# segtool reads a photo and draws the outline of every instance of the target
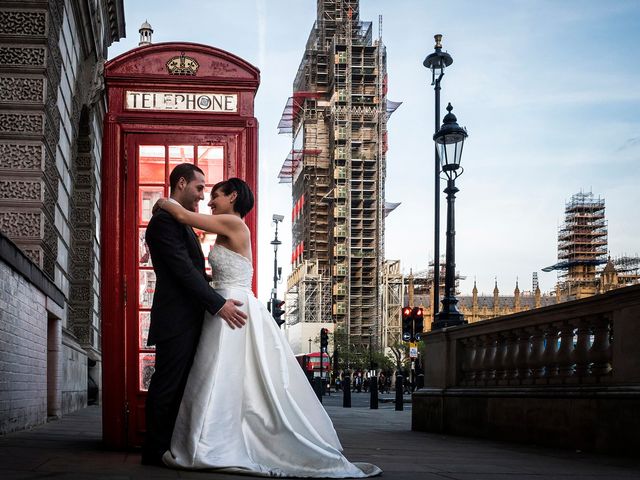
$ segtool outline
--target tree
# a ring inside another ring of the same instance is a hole
[[[382,352],[373,349],[370,356],[369,345],[348,343],[346,329],[341,326],[337,326],[334,332],[330,337],[333,337],[333,343],[330,347],[330,352],[334,353],[337,347],[338,353],[338,370],[345,370],[348,368],[352,370],[370,370],[370,360],[377,365],[377,369],[382,370],[389,370],[393,369],[394,361]]]
[[[390,347],[395,357],[396,361],[394,365],[396,369],[401,370],[405,368],[410,365],[411,361],[409,348],[409,344],[407,342],[397,341]],[[424,342],[420,342],[421,345]]]

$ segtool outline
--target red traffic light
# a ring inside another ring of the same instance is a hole
[[[328,338],[329,330],[326,328],[322,328],[320,331],[320,343],[321,351],[326,352],[328,347]]]
[[[281,317],[286,313],[284,309],[285,301],[277,298],[272,298],[271,303],[272,304],[271,313],[278,326],[281,326],[286,321]]]
[[[409,307],[405,307],[402,312],[403,317],[407,317],[411,315],[411,308]]]
[[[421,317],[423,316],[423,309],[419,307],[417,307],[413,310],[415,310],[414,315]]]

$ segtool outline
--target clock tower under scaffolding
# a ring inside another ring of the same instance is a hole
[[[279,173],[280,183],[292,183],[292,272],[287,281],[287,322],[289,326],[300,322],[333,323],[347,333],[349,344],[378,347],[381,334],[383,265],[384,261],[384,218],[392,206],[385,203],[385,186],[388,117],[399,104],[387,100],[386,50],[381,37],[382,20],[380,16],[378,37],[374,42],[372,23],[359,21],[359,0],[317,0],[317,20],[311,30],[293,86],[293,95],[288,100],[279,125],[280,133],[292,133],[292,148]]]

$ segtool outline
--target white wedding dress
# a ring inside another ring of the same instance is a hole
[[[214,278],[213,286],[222,296],[243,302],[242,310],[248,315],[246,326],[233,330],[220,318],[207,313],[194,362],[186,387],[171,441],[171,449],[165,453],[163,460],[168,466],[187,469],[218,469],[222,471],[264,476],[346,478],[378,475],[382,471],[374,465],[350,463],[341,453],[342,448],[331,421],[312,389],[284,336],[267,310],[255,297],[251,290],[253,271],[251,262],[245,257],[218,244],[209,256]]]

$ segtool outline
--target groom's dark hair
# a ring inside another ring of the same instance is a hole
[[[171,171],[170,176],[170,191],[172,194],[175,190],[180,179],[180,178],[184,178],[188,183],[195,179],[195,172],[198,172],[204,175],[204,172],[200,168],[193,164],[189,163],[183,163],[178,165]]]
[[[211,193],[212,193],[220,189],[226,196],[236,191],[237,197],[233,204],[234,211],[240,214],[241,218],[244,218],[249,211],[254,207],[254,196],[247,183],[239,178],[233,177],[226,180],[219,182],[212,187]]]

